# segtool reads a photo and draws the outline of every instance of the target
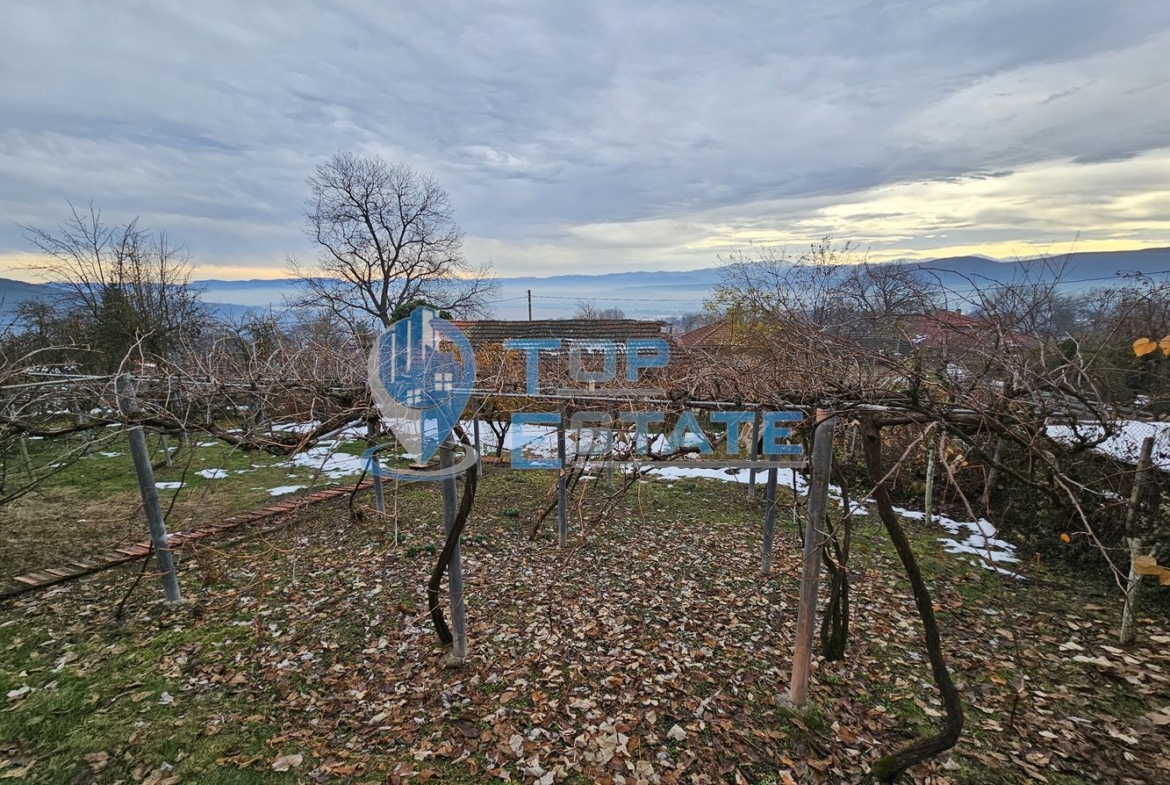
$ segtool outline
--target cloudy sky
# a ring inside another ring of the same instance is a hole
[[[135,216],[187,243],[202,277],[241,278],[281,276],[286,257],[313,258],[301,226],[306,176],[337,149],[379,155],[434,174],[451,195],[472,261],[491,261],[501,275],[702,267],[748,243],[800,245],[828,233],[866,245],[877,259],[973,252],[1007,257],[1068,248],[1077,235],[1080,250],[1170,245],[1170,4],[1162,0],[918,0],[725,3],[606,0],[545,3],[345,2],[5,0],[0,31],[0,275],[27,277],[28,245],[18,224],[52,227],[74,202],[96,201],[113,221]]]

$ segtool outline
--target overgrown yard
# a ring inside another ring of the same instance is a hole
[[[140,494],[125,434],[112,429],[91,442],[80,459],[63,467],[33,493],[5,506],[0,531],[5,546],[0,553],[0,588],[6,587],[13,576],[56,565],[148,538]],[[365,446],[357,441],[328,442],[327,446],[289,459],[258,451],[246,452],[217,441],[194,441],[182,448],[171,442],[172,458],[168,466],[160,441],[150,438],[157,488],[171,532],[189,530],[263,505],[308,487],[321,488],[360,473],[357,457]],[[33,465],[42,466],[56,460],[56,454],[45,441],[31,440],[26,444]]]
[[[463,546],[471,656],[462,668],[444,668],[425,606],[424,585],[441,543],[441,503],[434,485],[388,487],[388,505],[398,505],[400,542],[393,543],[393,525],[367,514],[353,521],[343,502],[309,507],[277,532],[232,546],[203,545],[180,559],[187,604],[166,609],[156,577],[148,571],[117,622],[113,613],[139,567],[115,571],[6,602],[0,617],[0,778],[51,783],[302,782],[833,782],[857,780],[883,750],[930,730],[940,711],[921,650],[919,622],[888,541],[873,515],[859,519],[853,559],[853,629],[845,661],[817,664],[810,707],[797,713],[783,706],[795,621],[800,546],[790,524],[778,533],[773,577],[759,576],[759,510],[740,486],[700,480],[642,482],[602,524],[574,532],[573,548],[560,552],[550,530],[531,543],[526,531],[549,486],[548,474],[493,469],[484,477]],[[955,751],[913,775],[933,783],[1007,783],[1170,782],[1166,727],[1170,719],[1170,636],[1165,617],[1144,619],[1138,646],[1116,649],[1117,590],[1033,565],[1029,581],[1003,578],[942,552],[935,533],[907,520],[933,589],[951,665],[966,701],[967,730]]]

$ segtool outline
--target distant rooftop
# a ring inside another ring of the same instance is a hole
[[[665,322],[645,320],[621,319],[563,319],[559,320],[510,321],[492,320],[456,321],[451,322],[462,331],[474,346],[497,343],[512,339],[560,339],[566,341],[580,341],[593,342],[601,340],[610,340],[621,343],[629,339],[662,338]]]

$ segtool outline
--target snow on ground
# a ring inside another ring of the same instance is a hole
[[[975,556],[977,564],[1007,575],[1017,574],[999,565],[1018,562],[1012,544],[997,538],[996,528],[986,518],[970,523],[935,514],[934,520],[952,536],[940,538],[945,550],[951,553]],[[342,444],[365,437],[365,424],[351,424],[337,434],[337,439],[324,441],[290,458],[283,466],[289,469],[306,469],[335,481],[358,475],[367,467],[361,457],[337,451]],[[1128,421],[1124,423],[1118,435],[1102,443],[1098,450],[1135,464],[1142,437],[1158,428],[1154,459],[1162,469],[1170,471],[1170,424]],[[511,427],[505,435],[503,447],[508,451],[523,449],[530,457],[554,457],[557,453],[557,430],[554,426],[526,425]],[[695,467],[664,467],[651,469],[647,475],[664,481],[692,478],[747,484],[750,476],[749,469],[724,469],[701,466],[696,455]],[[800,495],[808,495],[806,477],[796,470],[779,469],[778,484]],[[583,429],[579,437],[574,431],[567,434],[567,448],[571,455],[579,447],[583,455],[594,445],[589,430]],[[481,447],[485,453],[494,452],[497,440],[488,423],[480,421]],[[302,434],[318,426],[317,420],[305,423],[286,423],[274,425],[273,430]],[[1071,426],[1050,426],[1049,432],[1054,438],[1075,439]],[[305,489],[305,485],[286,485],[267,490],[271,496],[281,496]],[[209,479],[220,479],[228,474],[222,469],[205,469],[198,473]],[[899,515],[912,519],[924,519],[924,512],[895,507]],[[852,500],[854,516],[869,515],[865,502]],[[840,487],[829,485],[829,497],[840,504],[842,500]],[[766,481],[766,470],[757,470],[756,482],[762,489]],[[182,485],[177,482],[155,483],[159,489],[175,489]],[[1091,426],[1080,426],[1079,434],[1092,439]],[[686,444],[698,444],[698,437],[687,433]],[[666,448],[665,440],[660,436],[653,444],[660,449]],[[471,420],[461,423],[469,434],[474,430]],[[196,445],[202,447],[218,444],[211,442]],[[268,468],[262,465],[252,465],[253,469]],[[614,437],[620,440],[624,434],[616,433]]]
[[[267,490],[268,494],[274,497],[296,492],[303,489],[307,486],[299,485],[290,485],[288,486],[280,486],[273,488]]]
[[[202,469],[197,472],[199,475],[207,479],[222,479],[227,477],[228,473],[225,469],[214,468],[212,469]]]
[[[179,481],[166,481],[162,482],[155,482],[155,488],[162,490],[172,490],[182,488],[183,483]]]
[[[336,480],[360,474],[365,467],[365,462],[358,456],[336,451],[341,444],[340,440],[322,442],[310,449],[292,456],[286,466],[308,469],[322,474],[330,479]]]
[[[1016,572],[998,565],[1018,562],[1011,544],[996,537],[997,529],[988,521],[982,518],[975,522],[958,521],[941,515],[935,515],[932,519],[953,536],[938,538],[948,553],[973,555],[978,565],[1006,575],[1018,576]],[[669,481],[684,478],[700,478],[744,484],[749,483],[749,469],[731,470],[695,467],[664,467],[652,470],[651,474],[660,479]],[[795,470],[783,469],[778,472],[778,484],[794,490],[798,495],[807,495],[808,489],[806,478]],[[895,507],[895,512],[902,517],[920,520],[925,517],[924,512]],[[869,511],[862,502],[851,500],[854,516],[868,515]],[[829,496],[840,505],[842,501],[840,487],[829,485]],[[762,487],[766,480],[766,471],[757,471],[757,483]]]
[[[272,423],[270,427],[273,432],[282,432],[298,434],[303,434],[308,433],[319,427],[321,423],[318,419],[304,422],[278,423]]]
[[[1153,463],[1161,470],[1170,472],[1170,423],[1123,420],[1114,423],[1117,432],[1097,445],[1093,450],[1136,466],[1139,457],[1141,444],[1145,437],[1154,436]],[[1101,425],[1092,422],[1074,425],[1049,425],[1046,430],[1048,435],[1055,440],[1071,444],[1081,440],[1091,442],[1102,437],[1104,430]]]

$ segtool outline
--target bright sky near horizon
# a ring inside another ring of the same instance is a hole
[[[861,0],[735,3],[586,0],[573,4],[262,0],[161,1],[7,0],[0,44],[0,276],[29,278],[30,252],[19,224],[53,227],[74,203],[96,202],[112,222],[134,217],[187,243],[200,278],[279,277],[289,255],[308,261],[315,253],[301,227],[307,175],[337,149],[379,155],[434,174],[451,195],[472,262],[491,261],[501,276],[706,267],[748,243],[801,246],[826,234],[867,246],[875,259],[978,253],[1001,257],[1070,249],[1105,250],[1170,245],[1170,4],[1160,0],[995,0],[868,2]]]

